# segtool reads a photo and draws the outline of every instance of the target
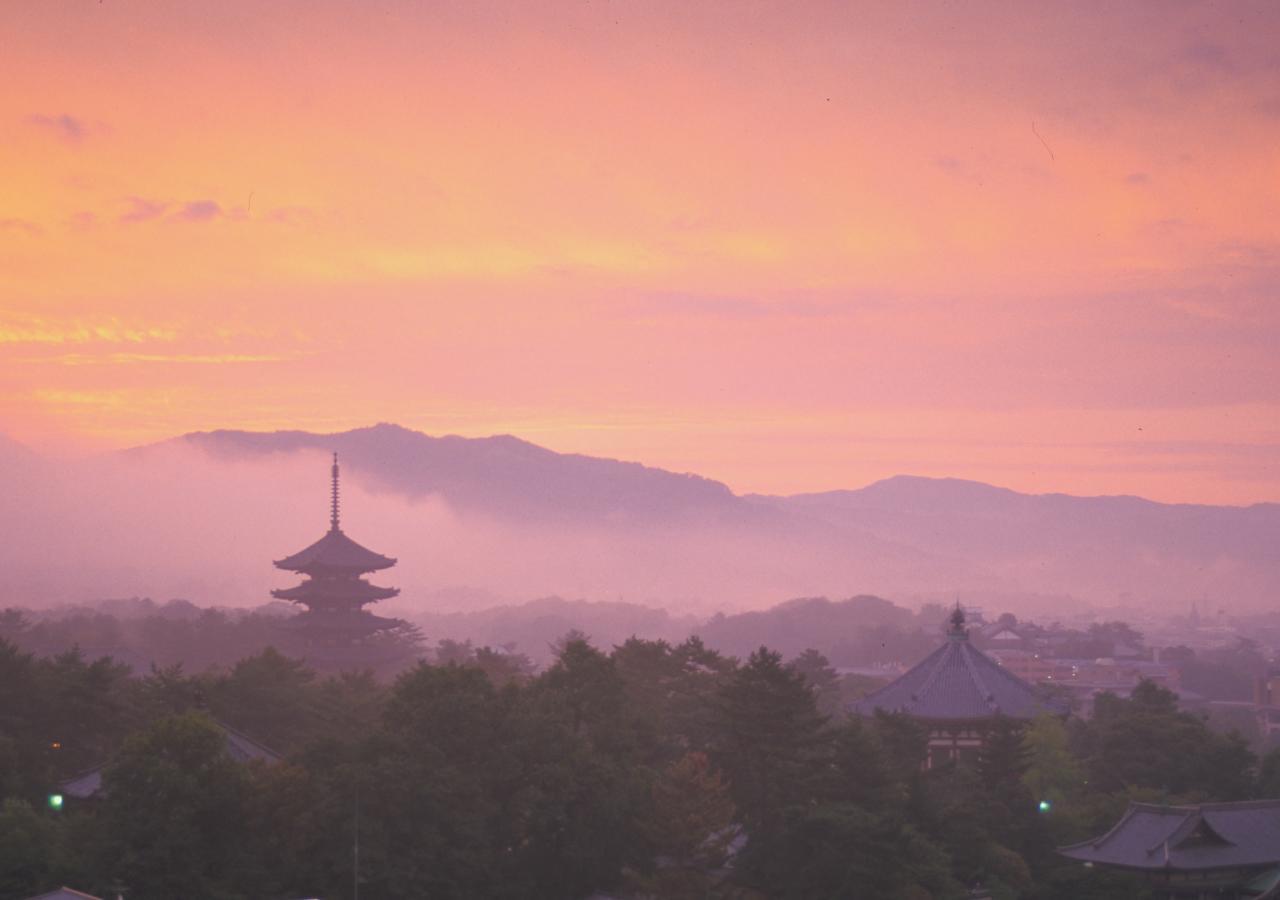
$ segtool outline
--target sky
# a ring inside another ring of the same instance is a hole
[[[1243,504],[1280,499],[1280,7],[1273,3],[476,2],[47,0],[0,3],[0,433],[47,453],[86,453],[216,428],[341,430],[387,420],[434,434],[512,433],[556,450],[613,456],[721,479],[738,491],[782,493],[856,486],[897,473],[973,478],[1032,492],[1133,493],[1167,501]]]

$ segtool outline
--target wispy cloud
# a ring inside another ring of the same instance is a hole
[[[188,354],[178,353],[168,354],[121,352],[102,354],[71,353],[28,360],[32,362],[73,366],[135,364],[218,364],[283,362],[295,359],[297,355],[275,354],[213,353],[207,354],[194,353]]]
[[[95,133],[104,130],[102,126],[66,113],[53,115],[43,114],[33,114],[26,117],[26,123],[65,143],[72,144],[79,144]]]
[[[122,223],[133,224],[163,219],[170,222],[203,223],[226,217],[227,213],[218,202],[208,199],[201,199],[177,202],[165,200],[157,200],[136,196],[125,198],[130,208],[116,219]]]
[[[159,327],[137,327],[125,325],[114,318],[96,321],[64,321],[32,316],[24,316],[0,320],[0,345],[11,344],[86,344],[95,343],[118,344],[136,344],[155,341],[170,341],[176,339],[177,333],[174,329]]]
[[[171,217],[175,220],[189,222],[208,222],[220,217],[224,214],[222,208],[217,202],[210,200],[188,201]]]
[[[18,232],[33,236],[40,234],[43,229],[36,223],[28,220],[17,218],[4,218],[0,220],[0,232]]]
[[[117,219],[121,223],[136,223],[154,220],[162,216],[169,208],[171,204],[164,201],[156,201],[134,196],[125,199],[130,208]]]

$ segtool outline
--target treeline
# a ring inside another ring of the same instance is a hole
[[[635,634],[676,643],[696,633],[708,647],[742,658],[765,642],[789,657],[813,648],[840,667],[914,662],[935,647],[949,610],[932,604],[915,613],[875,596],[862,595],[841,600],[801,597],[764,610],[716,616],[700,624],[691,617],[673,618],[669,613],[632,604],[571,601],[549,596],[523,604],[455,614],[424,613],[416,625],[406,623],[386,638],[406,650],[403,656],[428,655],[422,644],[423,633],[434,641],[473,641],[524,653],[540,666],[550,662],[553,641],[571,630],[584,630],[610,645]],[[299,656],[306,650],[286,624],[293,610],[281,603],[252,610],[208,609],[177,599],[160,605],[146,598],[51,611],[0,610],[0,635],[39,655],[51,655],[78,646],[92,654],[108,654],[140,671],[181,662],[196,671],[215,665],[227,666],[270,645]]]
[[[505,653],[453,644],[448,665],[417,665],[387,685],[364,673],[325,678],[271,649],[224,670],[190,674],[175,665],[136,678],[110,659],[88,660],[76,652],[41,659],[0,641],[0,896],[22,897],[61,884],[126,899],[349,897],[358,878],[362,897],[569,898],[601,894],[630,898],[961,898],[981,884],[996,898],[1136,898],[1143,889],[1125,878],[1065,863],[1052,848],[1105,831],[1133,797],[1170,802],[1280,795],[1280,755],[1257,760],[1239,738],[1215,734],[1162,689],[1146,683],[1128,699],[1102,697],[1091,722],[1042,718],[1026,728],[999,722],[976,766],[922,771],[926,736],[909,718],[826,716],[836,674],[812,651],[792,662],[762,647],[740,662],[691,639],[680,644],[632,639],[605,653],[574,635],[559,644],[554,663],[537,675]],[[101,795],[52,809],[46,801],[63,779],[105,761]],[[282,753],[280,764],[233,762],[220,721]]]

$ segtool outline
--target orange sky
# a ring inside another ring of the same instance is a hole
[[[40,449],[117,447],[214,427],[337,429],[387,420],[435,433],[515,433],[552,448],[623,457],[720,478],[739,491],[784,492],[855,486],[898,472],[977,478],[1025,490],[1143,494],[1157,499],[1236,503],[1280,499],[1280,13],[1275,3],[980,4],[828,3],[415,3],[386,0],[286,0],[274,3],[45,0],[0,6],[5,71],[0,107],[0,431]]]

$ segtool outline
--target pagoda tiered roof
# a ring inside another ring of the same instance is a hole
[[[1105,834],[1095,839],[1059,848],[1058,852],[1069,858],[1090,863],[1145,870],[1175,870],[1192,871],[1280,864],[1280,799],[1238,802],[1210,803],[1195,806],[1165,806],[1132,802],[1123,817]]]
[[[402,624],[401,620],[379,616],[365,610],[331,610],[319,608],[313,608],[295,617],[283,621],[281,628],[291,631],[323,636],[367,637],[378,632],[387,630]]]
[[[1001,666],[970,643],[962,612],[957,609],[946,642],[897,679],[853,704],[852,710],[863,715],[871,715],[877,710],[903,713],[922,719],[941,721],[987,720],[998,716],[1027,720],[1043,712],[1061,713],[1066,711],[1041,698],[1032,686]]]
[[[395,597],[400,593],[399,589],[379,587],[361,579],[335,579],[319,578],[307,580],[291,588],[271,590],[272,596],[278,599],[320,605],[338,602],[355,603],[366,603]]]
[[[369,550],[348,537],[335,525],[322,538],[295,554],[274,562],[275,566],[281,569],[309,574],[370,572],[388,568],[396,565],[396,559],[387,557]]]

